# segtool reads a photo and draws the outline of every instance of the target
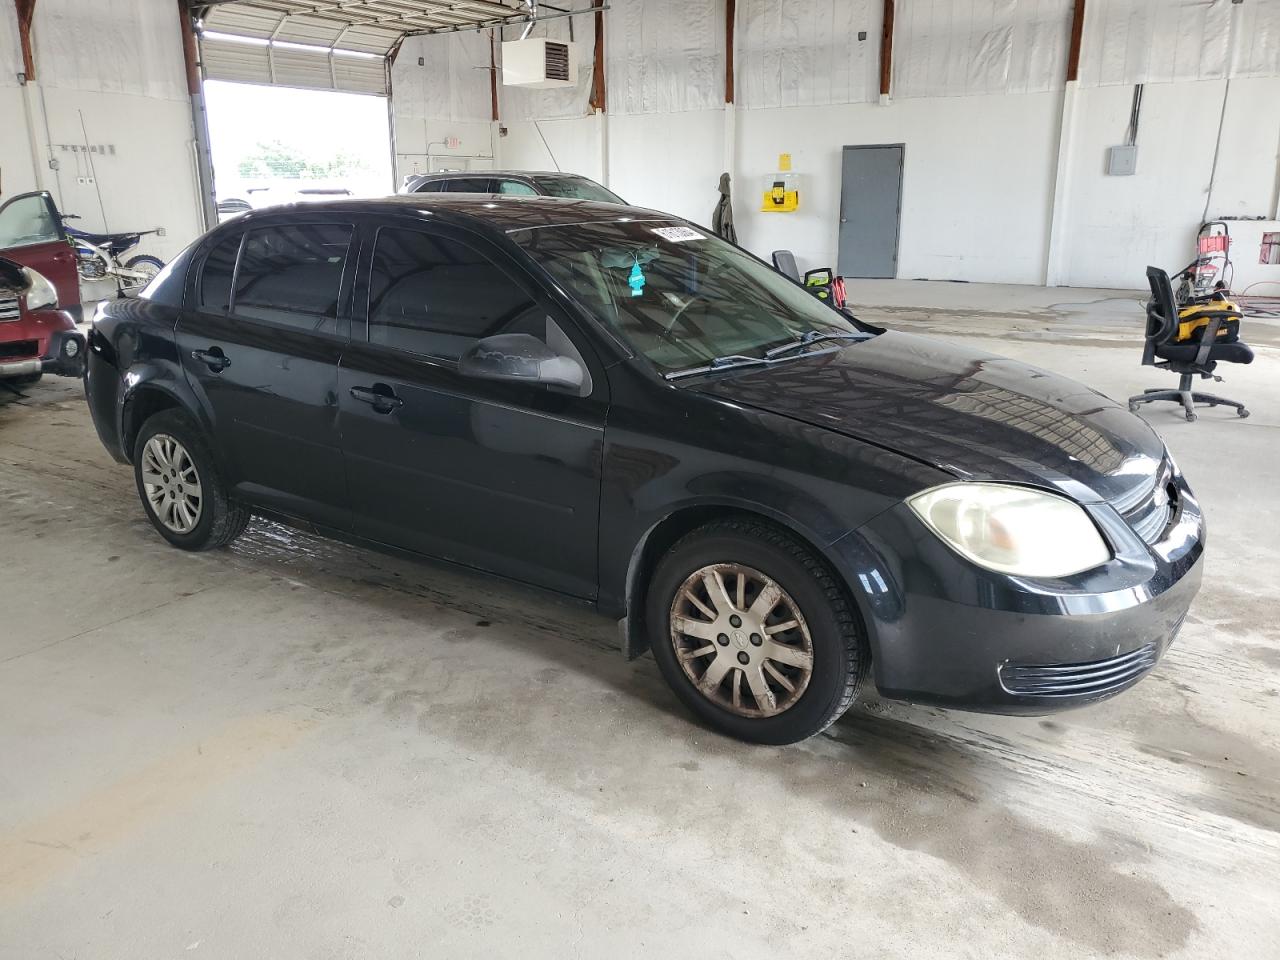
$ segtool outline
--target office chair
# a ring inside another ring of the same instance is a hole
[[[777,270],[797,283],[803,283],[799,269],[793,253],[789,250],[774,250],[771,255],[772,263]]]
[[[1242,314],[1220,295],[1195,300],[1188,304],[1200,307],[1192,316],[1195,321],[1206,319],[1198,339],[1178,340],[1181,326],[1185,338],[1189,326],[1193,335],[1196,324],[1191,323],[1192,318],[1180,315],[1169,276],[1164,270],[1148,265],[1146,272],[1151,292],[1147,307],[1146,336],[1142,364],[1167,369],[1181,375],[1178,389],[1148,389],[1143,394],[1129,398],[1128,404],[1130,412],[1136,412],[1140,404],[1164,400],[1181,402],[1188,422],[1197,420],[1194,404],[1223,405],[1235,408],[1240,418],[1250,415],[1242,403],[1192,390],[1193,376],[1221,381],[1213,372],[1218,362],[1251,364],[1255,355],[1246,343],[1232,339],[1231,343],[1220,337],[1225,323],[1239,320]],[[1221,309],[1212,309],[1220,303]]]

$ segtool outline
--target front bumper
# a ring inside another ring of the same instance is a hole
[[[1107,565],[1072,577],[1051,580],[1008,577],[978,568],[947,547],[902,503],[835,544],[839,561],[856,590],[871,644],[875,682],[883,697],[985,712],[1037,715],[1094,702],[1131,687],[1153,668],[1173,640],[1201,583],[1204,524],[1200,507],[1181,475],[1173,474],[1179,497],[1173,519],[1158,541],[1148,546],[1107,504],[1085,505],[1113,547],[1114,557]]]
[[[53,330],[37,338],[31,336],[31,342],[35,345],[31,356],[0,359],[0,378],[11,378],[43,373],[80,378],[84,370],[86,341],[84,335],[75,330],[72,322],[67,318],[70,329]]]

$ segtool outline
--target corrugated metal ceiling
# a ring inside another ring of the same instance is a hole
[[[522,20],[528,11],[522,0],[349,0],[325,2],[301,2],[297,0],[231,0],[227,2],[191,3],[206,31],[267,40],[385,55],[404,35],[443,32]]]

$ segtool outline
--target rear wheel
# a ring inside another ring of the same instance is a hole
[[[652,649],[665,678],[683,702],[709,724],[732,736],[755,743],[784,744],[799,741],[824,730],[849,707],[867,670],[866,646],[848,596],[823,560],[789,534],[766,523],[745,520],[713,522],[683,538],[660,562],[650,587],[646,612]]]
[[[139,279],[129,281],[131,285],[140,288],[149,283],[164,267],[164,262],[154,256],[146,255],[141,255],[130,259],[124,264],[125,268],[141,275]]]
[[[145,422],[136,439],[133,454],[135,481],[147,515],[160,534],[173,545],[186,550],[202,550],[225,546],[241,534],[250,519],[249,509],[226,498],[226,488],[204,434],[185,412],[172,409],[159,412]]]

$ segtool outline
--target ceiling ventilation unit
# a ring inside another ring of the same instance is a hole
[[[576,85],[578,72],[576,45],[542,38],[530,38],[502,43],[502,81],[504,85],[538,89],[569,87]]]

